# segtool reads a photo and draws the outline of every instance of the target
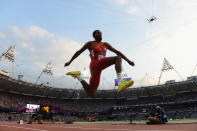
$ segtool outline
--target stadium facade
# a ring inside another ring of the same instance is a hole
[[[0,77],[0,91],[1,97],[5,98],[2,102],[0,106],[1,112],[25,112],[25,104],[37,104],[41,105],[46,104],[52,107],[52,112],[57,115],[69,116],[73,116],[84,120],[88,116],[92,115],[101,120],[128,120],[131,115],[133,119],[139,120],[146,119],[145,116],[149,109],[151,105],[156,104],[162,106],[166,110],[167,114],[170,119],[185,118],[197,118],[197,81],[194,76],[193,79],[189,78],[185,81],[178,82],[168,83],[162,85],[145,87],[131,88],[124,92],[118,94],[117,90],[99,90],[94,98],[89,98],[83,90],[63,89],[37,85],[19,80],[13,79],[8,76],[1,74]],[[5,103],[12,106],[5,106],[4,107]]]

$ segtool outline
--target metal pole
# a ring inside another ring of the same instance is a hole
[[[14,71],[14,62],[12,62],[12,74],[14,79],[14,74],[15,76]]]
[[[43,73],[43,70],[40,75],[37,79],[35,83],[36,85],[38,81],[39,80]]]
[[[183,77],[174,69],[176,68],[173,68],[180,78],[184,81]]]
[[[191,75],[191,77],[194,73],[196,69],[197,65],[197,64],[196,64],[194,69]]]
[[[159,86],[160,82],[160,81],[162,74],[163,71],[161,71],[158,83]]]

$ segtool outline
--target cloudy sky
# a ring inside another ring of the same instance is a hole
[[[98,0],[41,0],[19,0],[15,1],[11,0],[0,0],[0,55],[11,45],[16,45],[16,59],[14,65],[15,69],[14,73],[15,77],[19,74],[24,74],[24,80],[34,83],[47,63],[51,60],[52,64],[53,77],[44,75],[38,83],[42,83],[49,80],[54,87],[65,88],[81,88],[80,84],[76,85],[77,81],[65,75],[66,71],[79,70],[83,72],[85,67],[87,76],[90,59],[88,55],[90,53],[86,51],[79,57],[67,68],[63,67],[64,63],[69,60],[75,52],[82,47],[85,42],[92,40],[92,32],[96,29],[103,31],[103,41],[107,41],[115,48],[119,50],[129,58],[135,62],[136,66],[132,67],[123,61],[123,71],[130,77],[136,81],[135,87],[151,85],[157,84],[162,66],[164,56],[184,79],[191,75],[197,62],[197,55],[196,51],[197,47],[197,18],[196,14],[197,10],[197,0]],[[114,65],[103,71],[99,89],[113,89],[116,76]],[[181,79],[174,70],[162,73],[161,84],[168,80],[173,80],[180,81]],[[0,68],[10,72],[12,71],[12,64],[3,58],[0,62]],[[154,16],[158,19],[151,23],[146,20]],[[108,56],[116,55],[108,52]],[[197,70],[192,74],[197,76]]]

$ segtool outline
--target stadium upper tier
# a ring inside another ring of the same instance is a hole
[[[130,88],[125,91],[119,94],[117,90],[98,90],[96,95],[94,99],[115,99],[113,98],[119,99],[136,100],[140,98],[158,96],[172,96],[176,94],[180,94],[186,92],[197,92],[197,80],[192,81],[186,80],[188,81],[177,82],[169,84],[165,84],[157,86],[151,86],[134,88]],[[83,90],[66,89],[60,88],[51,88],[43,86],[36,85],[31,83],[28,83],[23,81],[19,81],[15,79],[1,75],[0,76],[0,91],[26,95],[44,97],[54,98],[65,99],[74,99],[78,98],[83,99],[90,99]]]

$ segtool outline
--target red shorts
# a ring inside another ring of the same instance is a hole
[[[106,56],[105,58],[103,58],[99,60],[91,60],[90,67],[90,74],[91,72],[90,83],[89,81],[90,86],[96,87],[98,88],[100,82],[100,78],[102,70],[110,66],[110,62],[109,64],[108,59]]]

